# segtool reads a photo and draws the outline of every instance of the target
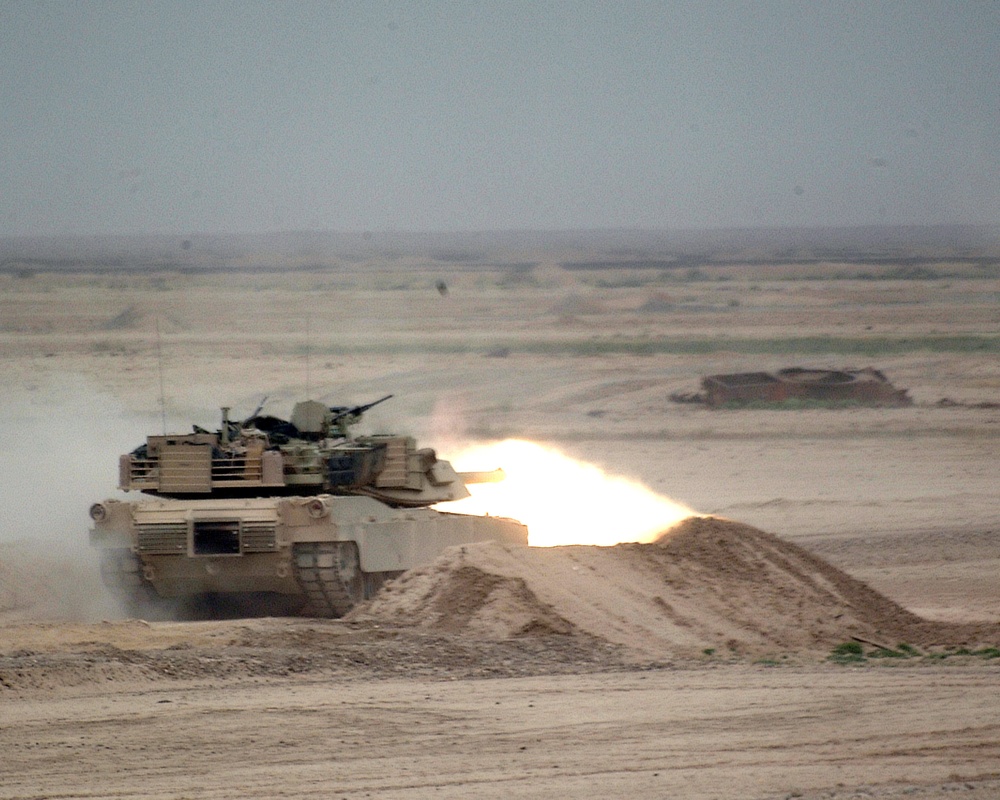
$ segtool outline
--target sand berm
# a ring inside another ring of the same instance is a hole
[[[624,647],[638,658],[686,657],[714,649],[740,656],[769,652],[825,650],[854,638],[892,648],[902,643],[922,648],[995,644],[1000,640],[1000,624],[951,624],[925,620],[800,547],[747,525],[717,517],[691,517],[649,544],[628,543],[610,547],[568,546],[548,548],[521,548],[488,543],[452,548],[428,566],[408,572],[350,615],[354,619],[490,638],[522,637],[546,633],[584,633]]]

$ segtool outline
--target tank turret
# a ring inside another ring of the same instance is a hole
[[[230,421],[228,408],[222,408],[222,427],[213,433],[196,426],[190,434],[149,436],[145,444],[120,457],[119,488],[172,498],[277,496],[326,493],[336,495],[368,495],[394,507],[420,507],[469,497],[466,483],[502,480],[503,471],[458,473],[431,448],[418,448],[413,437],[390,434],[352,436],[350,430],[370,408],[393,397],[388,395],[370,403],[353,407],[329,406],[313,399],[296,403],[288,420],[260,414],[260,408],[242,422]]]

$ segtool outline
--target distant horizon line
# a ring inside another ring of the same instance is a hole
[[[141,231],[129,232],[12,233],[0,233],[0,240],[109,239],[190,239],[198,237],[253,237],[323,235],[358,237],[364,239],[399,236],[564,235],[597,234],[700,234],[779,231],[823,232],[842,231],[969,229],[981,230],[1000,229],[999,222],[867,223],[819,225],[778,224],[774,225],[688,226],[668,226],[662,227],[628,226],[543,228],[520,227],[469,229],[410,229],[404,228],[380,229],[286,228],[252,231],[193,230],[186,232]]]

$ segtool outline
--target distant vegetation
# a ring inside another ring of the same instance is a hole
[[[399,353],[492,353],[501,349],[507,355],[522,353],[577,356],[681,354],[705,355],[728,353],[763,355],[855,355],[873,357],[924,351],[942,353],[1000,353],[1000,335],[984,336],[929,336],[855,338],[822,336],[754,339],[722,337],[701,339],[693,338],[636,338],[616,337],[599,339],[492,341],[488,344],[408,337],[404,340],[366,345],[314,345],[310,351],[330,355],[360,353],[378,354]],[[300,355],[305,353],[304,347],[296,346],[290,349]]]
[[[840,644],[833,648],[828,658],[831,662],[848,665],[865,663],[869,660],[921,658],[931,660],[941,660],[963,656],[980,658],[986,660],[1000,658],[1000,650],[996,647],[985,647],[974,650],[962,647],[937,648],[923,653],[915,647],[906,643],[901,643],[893,647],[877,645],[866,648],[858,641],[851,641]]]
[[[561,263],[562,268],[573,271],[640,270],[687,270],[689,274],[698,274],[699,268],[708,267],[799,266],[872,266],[887,267],[886,271],[880,274],[868,272],[855,273],[854,277],[891,278],[903,279],[938,278],[943,276],[933,269],[933,265],[967,265],[988,271],[1000,266],[1000,258],[977,255],[942,254],[935,256],[914,256],[903,254],[876,256],[855,254],[805,254],[792,258],[772,256],[741,257],[737,255],[721,255],[681,256],[668,260],[623,259],[575,262],[571,261]],[[847,273],[836,273],[846,277]]]
[[[638,354],[711,354],[727,352],[745,354],[831,354],[877,356],[918,351],[1000,353],[1000,335],[994,336],[949,336],[871,337],[861,338],[820,336],[758,339],[721,337],[704,339],[690,338],[660,338],[638,339],[617,338],[570,341],[552,341],[512,344],[510,349],[517,351],[544,353],[564,352],[576,355],[597,355],[621,353]]]

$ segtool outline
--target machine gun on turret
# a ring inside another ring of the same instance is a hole
[[[334,438],[350,439],[348,428],[358,423],[366,411],[391,398],[391,394],[370,403],[351,407],[341,406],[329,407],[319,401],[309,400],[297,403],[293,409],[290,421],[294,431],[293,437],[316,441]]]
[[[329,426],[337,426],[344,438],[348,438],[347,427],[358,423],[366,412],[372,408],[392,398],[394,394],[389,394],[379,399],[369,403],[352,407],[330,407],[329,411],[331,415],[327,422]]]

